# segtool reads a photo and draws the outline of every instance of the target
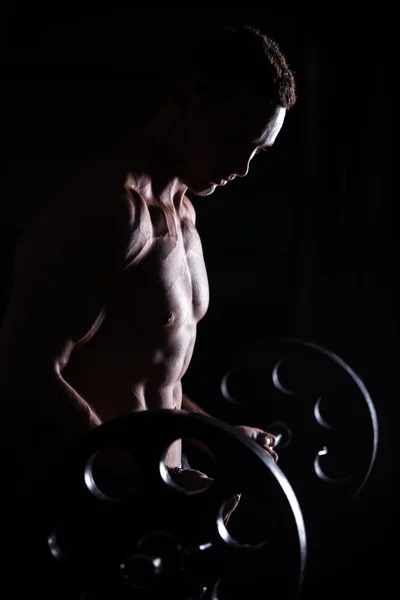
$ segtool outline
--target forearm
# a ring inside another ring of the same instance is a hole
[[[182,409],[187,411],[211,417],[211,415],[204,410],[196,403],[187,396],[188,395],[182,394]],[[206,444],[197,439],[189,438],[185,440],[202,451],[209,456],[214,460],[214,456]]]
[[[206,416],[210,416],[208,413],[192,400],[185,394],[183,394],[182,397],[182,410],[204,415]]]

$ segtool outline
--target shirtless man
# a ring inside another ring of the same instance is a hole
[[[200,239],[195,227],[195,209],[186,195],[187,190],[200,197],[210,196],[217,187],[247,174],[251,160],[259,151],[271,148],[284,122],[286,111],[296,102],[293,76],[275,43],[251,28],[215,33],[193,54],[191,64],[181,71],[167,100],[133,137],[113,152],[102,153],[60,196],[50,203],[21,237],[16,252],[14,287],[0,333],[0,371],[3,437],[12,447],[26,450],[51,461],[73,438],[111,419],[141,410],[166,409],[201,410],[183,396],[181,380],[189,365],[195,342],[197,324],[207,312],[209,292]],[[275,458],[267,433],[245,426],[242,431],[259,442]],[[181,464],[181,448],[178,442],[168,451],[167,466],[177,469]]]

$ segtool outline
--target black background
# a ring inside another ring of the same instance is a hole
[[[3,297],[6,301],[11,273],[13,245],[20,230],[36,215],[42,204],[73,175],[90,155],[98,139],[112,131],[113,117],[119,106],[143,109],[143,86],[151,86],[153,72],[166,82],[178,53],[209,25],[252,24],[276,39],[295,72],[299,97],[272,152],[256,158],[248,176],[206,198],[193,198],[210,281],[211,301],[209,312],[199,326],[198,343],[186,380],[187,389],[195,400],[212,410],[197,384],[229,345],[250,335],[291,336],[319,343],[341,356],[361,375],[376,405],[380,427],[380,444],[376,466],[363,494],[361,534],[353,546],[365,588],[383,591],[395,577],[398,560],[397,539],[398,469],[397,464],[399,300],[398,273],[399,250],[397,216],[397,106],[398,52],[391,17],[365,14],[356,16],[317,12],[277,15],[266,9],[225,9],[219,12],[195,4],[185,9],[171,8],[97,9],[96,14],[72,13],[68,6],[53,13],[17,7],[3,22],[1,114],[0,218]]]

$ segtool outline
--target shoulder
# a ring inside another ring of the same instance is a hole
[[[19,239],[17,246],[18,257],[45,264],[66,260],[77,260],[82,266],[86,261],[96,262],[108,259],[116,264],[131,263],[139,254],[145,243],[141,212],[139,204],[133,201],[129,192],[122,187],[115,190],[107,197],[94,186],[83,194],[78,190],[67,197],[58,198],[46,205],[33,221],[28,225]]]

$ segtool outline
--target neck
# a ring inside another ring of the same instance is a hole
[[[179,130],[173,117],[167,107],[161,107],[157,113],[143,126],[131,140],[106,160],[111,160],[119,171],[124,174],[125,182],[134,185],[143,196],[167,206],[179,207],[187,188],[179,176],[182,152],[180,150],[182,144],[179,138]]]

